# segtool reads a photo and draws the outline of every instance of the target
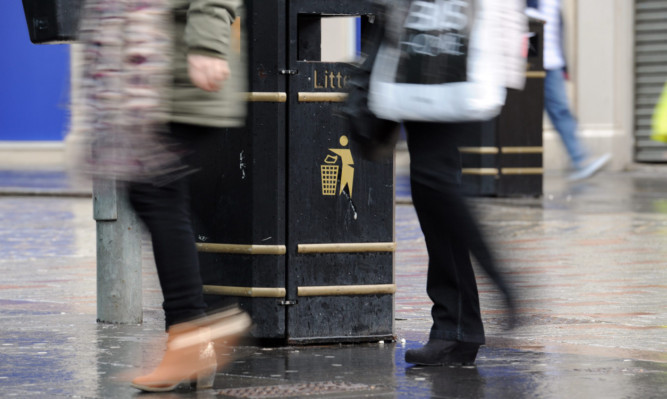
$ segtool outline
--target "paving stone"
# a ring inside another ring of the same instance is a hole
[[[430,302],[424,291],[427,258],[423,238],[410,201],[406,175],[398,175],[402,201],[396,208],[397,251],[396,256],[396,342],[355,345],[326,345],[282,348],[238,347],[238,360],[218,375],[214,389],[202,392],[183,390],[177,394],[158,394],[153,397],[229,397],[229,392],[299,392],[296,397],[483,398],[495,397],[592,398],[664,397],[667,384],[667,260],[667,174],[641,170],[623,173],[604,173],[580,185],[566,185],[560,176],[547,176],[544,198],[479,198],[471,200],[507,277],[518,289],[521,327],[505,332],[506,316],[497,292],[487,277],[480,273],[478,279],[488,342],[480,351],[476,367],[413,368],[403,362],[404,351],[426,341],[430,325]],[[161,295],[148,251],[144,263],[144,324],[126,326],[96,324],[95,230],[90,199],[73,194],[56,173],[51,180],[43,174],[31,179],[27,174],[10,182],[0,172],[0,217],[0,397],[55,397],[127,397],[137,394],[127,383],[129,375],[158,362],[163,345]],[[22,185],[33,190],[47,189],[63,194],[18,196],[15,188]],[[312,396],[298,390],[313,386]]]

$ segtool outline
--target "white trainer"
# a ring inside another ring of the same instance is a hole
[[[568,181],[574,182],[586,179],[591,177],[601,170],[607,163],[611,160],[612,156],[609,152],[605,154],[592,160],[583,166],[578,169],[568,176]]]

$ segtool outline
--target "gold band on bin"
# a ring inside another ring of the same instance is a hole
[[[462,171],[463,174],[474,175],[494,175],[494,176],[499,174],[499,170],[496,168],[463,168]]]
[[[284,92],[247,92],[246,95],[246,101],[251,102],[272,102],[285,103],[287,99],[287,94]]]
[[[539,146],[525,146],[523,147],[519,146],[514,147],[502,147],[500,151],[504,154],[541,154],[544,152],[543,147]]]
[[[527,71],[526,73],[526,77],[529,78],[546,78],[546,71]]]
[[[368,252],[394,252],[396,248],[396,242],[372,242],[370,243],[337,243],[315,244],[298,244],[297,252],[302,254],[309,253],[345,253]]]
[[[218,295],[248,297],[279,298],[284,298],[286,295],[286,289],[278,287],[274,288],[268,287],[249,287],[227,286],[203,285],[203,294]]]
[[[504,175],[532,175],[543,174],[543,168],[539,167],[519,167],[515,168],[502,168],[500,172]]]
[[[197,243],[196,245],[198,252],[215,253],[242,254],[253,255],[282,255],[286,254],[286,245],[254,245],[232,244],[206,243]]]
[[[377,285],[353,285],[331,286],[301,286],[297,288],[297,296],[329,296],[352,295],[365,295],[388,294],[394,294],[396,291],[396,284],[379,284]]]
[[[498,147],[459,147],[459,151],[462,153],[469,154],[478,154],[482,155],[491,154],[496,154],[500,153]]]
[[[298,102],[344,102],[347,98],[347,93],[341,92],[298,92]]]

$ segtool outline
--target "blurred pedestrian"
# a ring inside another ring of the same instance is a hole
[[[514,322],[514,305],[513,292],[503,277],[473,213],[460,192],[461,174],[461,158],[458,148],[465,136],[479,134],[483,127],[484,120],[496,116],[502,107],[506,95],[505,87],[522,87],[525,79],[525,57],[522,50],[527,26],[522,0],[449,1],[380,1],[386,5],[387,14],[384,21],[380,21],[382,42],[376,55],[369,54],[373,62],[367,106],[379,119],[402,122],[406,132],[410,163],[410,182],[413,202],[424,237],[429,258],[426,291],[433,304],[431,312],[433,321],[428,341],[423,347],[406,351],[405,362],[430,366],[474,363],[479,347],[486,342],[476,280],[471,259],[471,254],[500,290],[506,302],[510,324]],[[348,112],[351,122],[353,137],[367,154],[367,146],[384,146],[386,133],[372,131],[371,125],[382,127],[392,125],[357,123],[354,119],[363,112]],[[351,93],[359,101],[364,91],[356,90]],[[364,103],[352,100],[348,106]]]
[[[578,124],[571,112],[566,90],[567,71],[564,50],[564,38],[563,23],[561,11],[561,0],[527,0],[527,15],[545,20],[544,33],[543,61],[546,74],[544,85],[544,91],[545,109],[553,126],[559,134],[566,149],[574,170],[567,178],[571,181],[576,181],[588,178],[600,171],[611,159],[611,154],[606,153],[598,157],[591,157],[578,135]]]
[[[132,380],[132,386],[144,391],[171,391],[183,383],[196,383],[198,388],[211,387],[217,369],[223,365],[214,351],[223,349],[222,342],[233,345],[250,327],[250,318],[237,308],[229,308],[207,315],[190,212],[189,178],[197,169],[197,148],[216,135],[227,134],[223,128],[242,126],[245,120],[245,106],[240,96],[246,82],[242,54],[232,46],[233,39],[232,24],[241,10],[241,0],[144,0],[140,2],[121,0],[87,0],[82,32],[84,47],[84,88],[92,146],[97,158],[90,159],[89,167],[94,174],[126,181],[131,204],[150,233],[157,272],[164,299],[163,306],[168,337],[166,351],[156,370]]]
[[[425,240],[429,258],[426,291],[433,304],[431,312],[433,322],[427,343],[423,348],[406,351],[405,362],[424,365],[469,364],[474,362],[479,347],[486,342],[475,275],[471,260],[471,254],[499,288],[505,297],[511,324],[514,316],[514,305],[513,294],[500,272],[491,249],[484,236],[473,213],[460,191],[461,175],[461,159],[458,149],[465,135],[478,134],[482,127],[482,122],[443,123],[405,122],[410,163],[410,179],[412,199]]]

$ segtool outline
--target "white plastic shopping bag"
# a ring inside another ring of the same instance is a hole
[[[526,62],[524,52],[527,22],[521,0],[412,0],[406,11],[398,40],[385,40],[378,53],[371,76],[369,98],[369,107],[378,117],[396,121],[460,122],[491,119],[499,114],[505,101],[507,87],[521,89],[524,83]]]

